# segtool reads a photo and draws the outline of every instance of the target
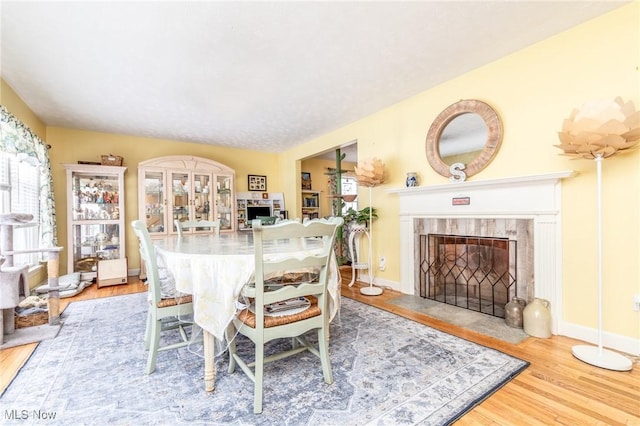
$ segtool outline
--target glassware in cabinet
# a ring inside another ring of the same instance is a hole
[[[196,220],[205,220],[209,221],[212,220],[213,213],[211,207],[211,180],[212,178],[210,174],[194,174],[194,186],[193,205],[194,209],[193,216]]]
[[[217,215],[216,220],[220,220],[220,230],[229,230],[233,229],[232,211],[234,199],[233,198],[233,192],[231,189],[233,182],[232,177],[227,175],[218,175],[216,178],[216,202],[215,200]]]

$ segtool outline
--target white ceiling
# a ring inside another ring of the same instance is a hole
[[[1,76],[47,125],[277,152],[310,140],[487,63],[609,11],[631,1],[467,1],[247,2],[168,2],[164,1],[120,2],[1,1]]]

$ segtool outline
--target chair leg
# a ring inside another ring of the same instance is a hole
[[[147,363],[145,371],[146,374],[151,374],[155,370],[157,358],[160,339],[161,327],[161,320],[157,319],[152,320],[154,321],[150,321],[151,325],[150,336],[151,343],[149,351]]]
[[[145,350],[149,350],[150,346],[151,332],[152,322],[153,320],[152,315],[150,309],[148,312],[146,325],[144,342],[145,344]]]
[[[237,350],[235,338],[235,329],[233,325],[234,324],[230,324],[226,331],[227,336],[228,346],[229,360],[228,373],[232,373],[235,371],[236,361],[233,355],[237,354]]]
[[[254,413],[258,414],[262,412],[263,392],[263,383],[264,361],[264,344],[261,342],[256,342],[255,347],[254,385]]]
[[[321,361],[324,379],[327,384],[333,383],[333,379],[331,366],[330,362],[328,349],[329,341],[326,337],[326,331],[321,327],[318,331],[318,342]]]

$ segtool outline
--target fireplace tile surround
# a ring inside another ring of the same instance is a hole
[[[417,296],[417,273],[416,242],[421,234],[437,231],[428,229],[431,223],[441,223],[440,218],[456,227],[456,219],[461,224],[468,223],[470,219],[503,220],[521,219],[533,224],[532,273],[528,296],[549,300],[552,316],[552,331],[556,335],[562,312],[562,275],[561,180],[576,175],[572,170],[542,174],[496,179],[467,181],[460,183],[454,182],[445,184],[386,190],[399,196],[400,233],[400,292]],[[493,235],[481,235],[489,238]]]

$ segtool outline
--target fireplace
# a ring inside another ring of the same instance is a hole
[[[399,195],[400,235],[400,281],[398,290],[406,294],[420,295],[420,253],[421,239],[429,235],[449,235],[469,237],[504,238],[515,242],[515,268],[516,285],[512,292],[529,301],[536,297],[548,300],[552,314],[552,328],[554,333],[558,334],[558,325],[561,321],[562,289],[561,180],[573,175],[572,170],[537,175],[473,181],[388,190]]]
[[[499,317],[504,318],[504,307],[514,295],[531,301],[535,295],[534,274],[534,220],[525,218],[449,218],[414,218],[413,230],[414,234],[414,263],[417,267],[414,276],[414,289],[413,294]],[[444,295],[435,296],[440,290],[444,291]],[[429,285],[433,291],[429,294]],[[466,297],[464,291],[470,292]]]
[[[502,238],[432,234],[420,235],[420,246],[417,251],[419,258],[419,293],[421,297],[502,318],[505,318],[505,306],[513,297],[517,296],[517,241]]]

